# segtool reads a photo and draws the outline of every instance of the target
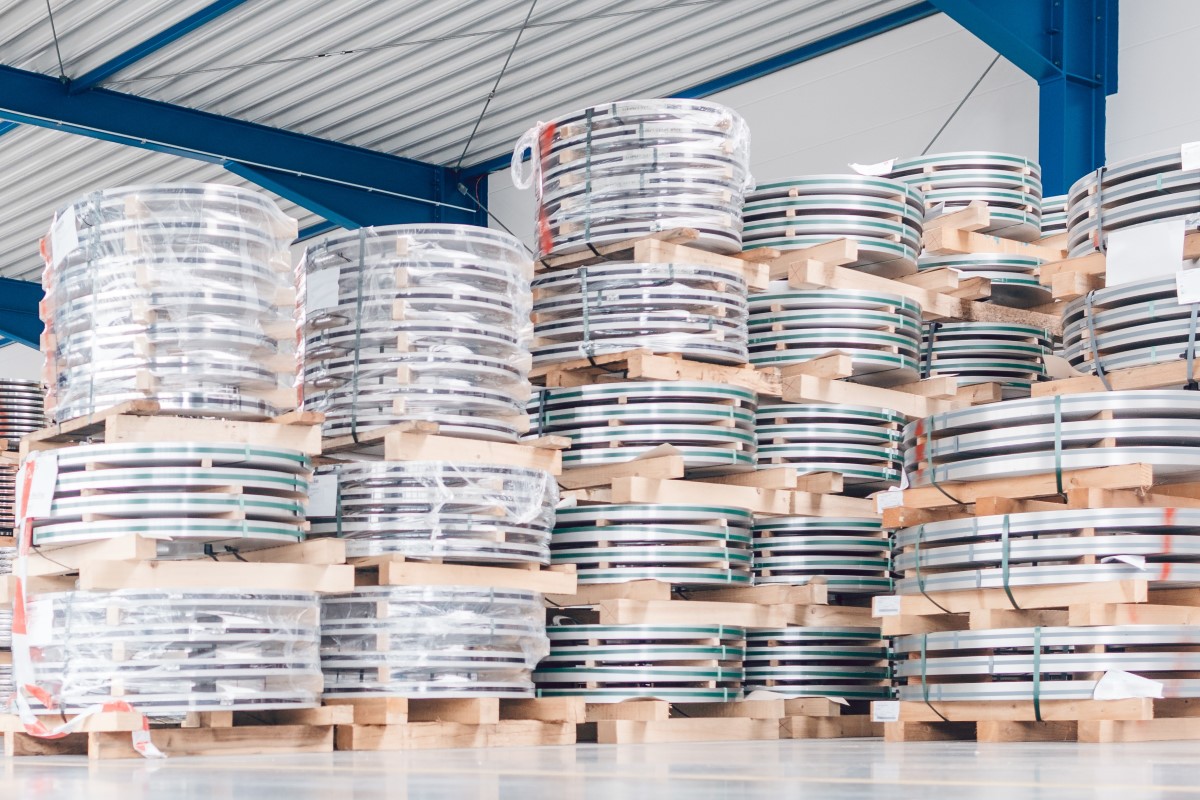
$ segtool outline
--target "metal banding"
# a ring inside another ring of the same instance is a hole
[[[337,484],[336,508],[333,517],[310,516],[312,534],[338,536],[346,540],[346,552],[349,557],[375,556],[398,552],[407,558],[494,563],[549,563],[549,543],[558,491],[554,477],[544,471],[517,467],[423,461],[404,462],[351,462],[318,467],[317,476],[330,475]]]
[[[754,184],[749,174],[749,130],[740,116],[723,106],[699,100],[626,100],[577,111],[538,126],[527,134],[534,149],[531,182],[537,183],[539,256],[574,252],[591,245],[634,238],[676,228],[695,228],[700,237],[691,244],[719,252],[737,252],[741,246],[741,209],[744,189]],[[521,167],[514,156],[514,173]]]
[[[921,363],[922,377],[955,376],[962,385],[993,382],[1000,383],[1005,400],[1029,396],[1030,383],[1047,379],[1045,358],[1051,351],[1051,337],[1045,330],[1030,325],[976,322],[932,322],[925,325]]]
[[[826,696],[855,701],[887,699],[894,695],[890,684],[889,649],[882,640],[878,628],[856,627],[818,627],[751,629],[747,634],[745,662],[745,684],[747,692],[761,689],[791,697]]]
[[[258,419],[290,406],[281,390],[291,390],[295,379],[294,281],[288,252],[295,225],[269,199],[252,191],[224,185],[169,184],[158,186],[124,187],[91,193],[57,212],[53,230],[65,232],[47,239],[50,252],[42,314],[48,336],[47,367],[51,383],[46,407],[55,422],[90,414],[129,399],[163,400],[163,410]],[[64,252],[53,253],[56,240]]]
[[[887,177],[899,180],[924,192],[928,211],[926,221],[940,214],[964,208],[974,201],[987,203],[992,214],[992,224],[981,231],[1029,242],[1041,236],[1041,204],[1042,190],[1040,165],[1020,156],[983,151],[924,155],[895,161]]]
[[[563,453],[564,468],[629,461],[665,443],[678,447],[690,474],[712,474],[749,469],[755,462],[754,416],[755,396],[751,390],[714,382],[678,381],[636,381],[569,388],[541,389],[530,402],[531,435],[561,435],[571,438],[571,448]]]
[[[1031,474],[1143,462],[1154,466],[1155,474],[1169,481],[1185,480],[1200,474],[1200,441],[1193,433],[1194,421],[1200,418],[1200,396],[1193,392],[1171,389],[1091,393],[1019,400],[948,412],[908,424],[905,430],[905,468],[913,485]],[[1106,411],[1111,419],[1095,418]]]
[[[540,696],[584,696],[591,702],[618,702],[631,699],[652,698],[684,703],[735,700],[741,697],[745,630],[721,625],[617,625],[558,624],[549,626],[550,652],[534,673]]]
[[[758,366],[780,366],[797,363],[825,355],[832,349],[851,356],[854,363],[854,379],[865,383],[894,384],[917,379],[921,337],[921,309],[916,303],[898,295],[869,291],[841,290],[793,290],[783,282],[772,282],[769,292],[754,294],[750,299],[749,339],[750,362]]]
[[[1162,683],[1164,698],[1200,697],[1200,680],[1189,675],[1200,671],[1200,654],[1195,652],[1200,641],[1196,627],[1176,625],[1123,625],[1115,626],[1021,628],[961,631],[897,637],[892,644],[897,654],[909,657],[894,663],[896,677],[921,679],[898,687],[900,700],[958,701],[975,700],[1033,701],[1092,699],[1096,684],[1095,674],[1125,670]]]
[[[1078,256],[1102,248],[1109,232],[1144,223],[1190,217],[1200,211],[1200,170],[1183,170],[1181,148],[1176,148],[1120,161],[1083,176],[1072,185],[1068,193],[1067,219],[1069,255]]]
[[[325,437],[339,437],[412,420],[437,422],[446,434],[512,442],[524,431],[524,405],[529,395],[528,377],[531,297],[527,278],[529,262],[520,243],[507,234],[479,227],[450,225],[397,225],[360,230],[327,238],[306,250],[301,268],[305,276],[306,315],[303,359],[304,407],[326,413]],[[330,296],[316,296],[328,284]],[[322,287],[308,297],[310,285]]]
[[[620,263],[595,265],[549,275],[533,280],[535,330],[534,364],[547,364],[640,348],[726,364],[746,363],[746,285],[743,273],[735,269],[687,264]]]
[[[686,586],[750,585],[751,581],[750,514],[745,509],[658,504],[627,504],[623,505],[591,505],[559,509],[551,542],[551,561],[555,564],[573,564],[579,581],[584,584],[655,580]]]
[[[322,597],[321,655],[326,697],[396,696],[456,698],[479,697],[531,697],[535,691],[530,672],[548,650],[545,628],[545,611],[540,594],[523,590],[454,586],[361,587],[349,593]]]
[[[889,592],[892,587],[888,540],[883,534],[878,519],[866,518],[808,517],[769,517],[758,520],[753,527],[754,572],[756,584],[784,584],[801,585],[813,582],[826,583],[831,594],[868,594]]]
[[[194,711],[316,707],[320,702],[322,684],[319,657],[319,607],[315,593],[251,590],[122,590],[99,592],[74,592],[31,595],[26,602],[29,644],[39,654],[31,675],[18,675],[19,682],[56,689],[55,700],[64,711],[75,712],[113,700],[125,700],[152,717],[175,717]],[[60,709],[48,710],[31,698],[36,713],[60,713]]]

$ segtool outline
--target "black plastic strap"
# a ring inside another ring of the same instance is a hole
[[[1042,678],[1041,667],[1041,643],[1042,627],[1039,626],[1034,628],[1033,634],[1034,638],[1033,645],[1033,706],[1036,721],[1041,722],[1043,721],[1040,704],[1041,678]]]
[[[920,368],[920,377],[924,379],[929,377],[931,373],[932,356],[937,333],[941,326],[941,323],[937,321],[927,323],[922,343],[922,350]]]
[[[927,681],[927,640],[928,634],[921,634],[921,641],[920,657],[921,669],[921,684],[923,701],[942,721],[949,722],[948,718],[943,715],[939,710],[932,705],[929,698],[929,689]]]
[[[1012,593],[1010,585],[1010,520],[1009,515],[1005,514],[1002,519],[1001,546],[1001,559],[1002,581],[1004,591],[1014,609],[1021,610]]]
[[[1104,369],[1098,347],[1094,315],[1093,301],[1094,291],[1089,291],[1085,296],[1085,318],[1088,326],[1089,346],[1092,356],[1093,366],[1106,391],[1112,391],[1112,387],[1108,379]]]
[[[929,595],[925,588],[924,578],[921,571],[921,565],[920,561],[921,555],[920,550],[925,526],[923,523],[917,526],[917,533],[914,551],[915,575],[919,591],[927,600],[945,613],[952,613]]]
[[[1064,494],[1062,462],[1062,408],[1061,395],[1055,395],[1054,400],[1054,443],[1055,465],[1056,493],[1060,495]]]
[[[1187,365],[1185,389],[1196,391],[1199,387],[1194,376],[1195,350],[1198,314],[1200,310],[1200,303],[1192,303],[1190,318],[1187,346],[1184,355]]]

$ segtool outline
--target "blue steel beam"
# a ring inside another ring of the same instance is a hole
[[[389,222],[469,222],[475,218],[475,208],[448,195],[448,200],[441,200],[442,187],[456,185],[458,174],[444,167],[314,137],[103,89],[72,95],[56,78],[0,65],[0,119],[47,128],[224,165],[229,169],[250,171],[277,182],[287,197],[302,206],[333,214],[339,222],[356,226]],[[387,219],[381,219],[380,204],[387,204]]]
[[[938,13],[938,9],[930,2],[921,2],[795,48],[672,94],[672,97],[695,99],[706,97],[826,54],[845,46],[857,43]],[[463,168],[463,177],[472,177],[502,169],[511,162],[511,155],[503,155]]]
[[[1009,0],[1003,4],[982,0],[930,0],[935,6],[1039,82],[1039,158],[1045,195],[1063,194],[1076,179],[1104,164],[1106,96],[1117,91],[1117,54],[1118,0]]]
[[[0,278],[0,336],[40,350],[40,338],[43,328],[38,312],[39,304],[45,295],[39,283],[5,278]]]

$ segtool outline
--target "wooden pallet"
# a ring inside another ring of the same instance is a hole
[[[1032,397],[1065,395],[1092,392],[1169,388],[1182,390],[1188,383],[1188,366],[1184,359],[1156,364],[1108,371],[1103,379],[1096,375],[1082,375],[1041,383],[1033,384]]]
[[[323,445],[324,463],[338,462],[340,456],[366,451],[373,452],[390,461],[444,460],[465,463],[497,464],[538,469],[557,475],[561,473],[561,451],[570,446],[569,437],[545,436],[518,444],[440,435],[438,424],[431,422],[409,421],[352,435],[327,439]]]
[[[711,381],[749,389],[761,394],[778,396],[780,390],[778,369],[757,369],[751,366],[729,366],[697,361],[675,354],[657,354],[647,349],[632,349],[626,351],[601,354],[589,359],[585,358],[534,367],[530,373],[531,381],[550,387],[572,387],[606,382],[632,380],[662,380]]]
[[[1069,258],[1062,258],[1043,264],[1040,270],[1040,280],[1042,284],[1048,286],[1054,299],[1061,302],[1069,302],[1083,296],[1089,292],[1106,287],[1106,253],[1094,252],[1086,255]],[[1180,260],[1200,258],[1200,230],[1186,233],[1184,240],[1184,251]]]
[[[923,254],[950,254],[999,253],[1035,257],[1047,262],[1061,260],[1064,256],[1063,247],[1037,242],[1027,243],[999,236],[984,234],[977,232],[991,224],[989,211],[986,204],[977,202],[964,209],[946,214],[927,223],[923,235]]]
[[[545,567],[533,564],[513,564],[500,566],[442,562],[437,560],[410,560],[399,554],[352,558],[356,585],[431,586],[472,586],[519,589],[549,594],[573,594],[578,586],[573,565],[560,565]]]
[[[348,710],[332,706],[307,709],[243,712],[222,711],[190,713],[182,725],[153,725],[149,732],[152,743],[167,756],[204,756],[265,755],[331,752],[334,746],[336,726],[350,723],[352,715]],[[55,755],[87,755],[90,759],[140,758],[132,743],[131,733],[142,728],[141,714],[126,712],[101,712],[83,722],[80,730],[57,740],[29,735],[16,715],[0,715],[0,729],[3,733],[5,754],[11,756]],[[63,722],[59,717],[53,717],[54,725]]]
[[[577,725],[584,720],[584,701],[578,698],[545,698],[522,700],[503,700],[494,698],[444,699],[390,698],[327,698],[326,707],[349,710],[351,717],[349,722],[337,725],[335,742],[337,750],[390,750],[562,745],[575,744]]]
[[[659,264],[681,263],[728,268],[742,271],[751,292],[764,291],[769,283],[768,270],[759,263],[736,256],[718,254],[690,246],[700,237],[696,229],[680,228],[599,246],[572,253],[544,257],[535,263],[535,272],[573,268],[611,262],[629,262]]]

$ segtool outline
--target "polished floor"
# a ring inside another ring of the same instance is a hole
[[[179,758],[160,761],[113,761],[90,763],[85,758],[39,757],[0,760],[0,799],[107,800],[438,800],[715,800],[719,798],[834,798],[844,800],[867,798],[953,798],[959,800],[1066,800],[1095,797],[1122,800],[1200,796],[1200,743],[1089,745],[1058,743],[979,745],[964,742],[889,744],[876,740],[835,740],[627,746],[582,745],[575,747],[301,755],[282,757]]]

